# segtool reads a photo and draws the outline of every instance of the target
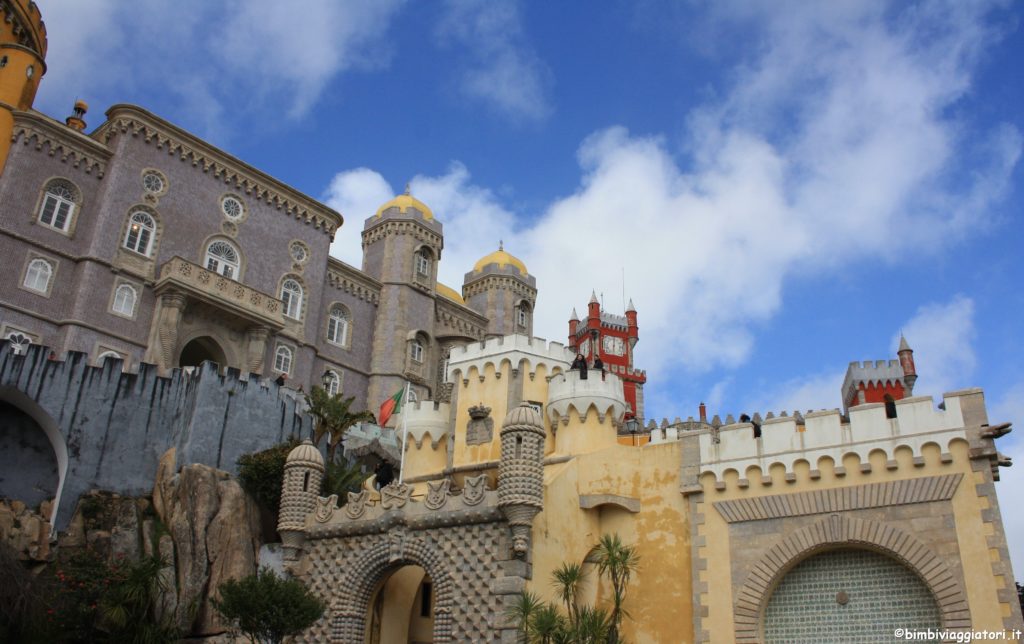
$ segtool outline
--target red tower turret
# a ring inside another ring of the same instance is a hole
[[[631,299],[624,316],[602,311],[596,293],[592,293],[587,309],[587,316],[582,320],[577,320],[575,308],[569,323],[569,345],[573,352],[583,354],[590,365],[598,355],[604,364],[605,370],[622,378],[624,397],[630,408],[626,416],[643,419],[643,386],[646,381],[645,371],[634,369],[633,358],[634,348],[639,337],[636,311]]]
[[[898,360],[886,360],[855,362],[850,363],[842,388],[842,400],[845,408],[867,403],[885,403],[889,405],[911,395],[917,376],[912,351],[901,333],[900,344],[897,352]],[[895,406],[887,412],[895,415]]]
[[[904,375],[904,383],[906,387],[907,395],[912,395],[914,384],[917,379],[916,368],[913,356],[913,351],[909,346],[905,338],[901,332],[900,345],[897,353]]]

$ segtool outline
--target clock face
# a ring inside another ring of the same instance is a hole
[[[621,338],[610,336],[604,336],[603,341],[603,349],[605,353],[609,355],[620,356],[624,354],[625,350],[625,346],[623,341]]]

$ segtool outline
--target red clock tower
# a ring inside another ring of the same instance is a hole
[[[634,368],[633,359],[634,348],[638,340],[637,313],[631,299],[623,317],[602,310],[596,294],[592,293],[587,309],[587,315],[582,321],[574,308],[569,323],[568,344],[574,353],[583,354],[589,365],[593,365],[595,357],[600,357],[606,371],[622,379],[625,399],[629,406],[626,418],[634,417],[642,421],[644,415],[643,400],[643,386],[646,381],[646,372]]]

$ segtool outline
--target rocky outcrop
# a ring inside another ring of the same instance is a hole
[[[209,601],[223,581],[256,573],[259,548],[259,510],[255,503],[227,473],[204,465],[194,464],[175,472],[174,462],[175,454],[172,448],[161,459],[154,487],[153,500],[155,511],[168,530],[175,554],[176,620],[180,626],[196,635],[221,633],[224,629]],[[158,548],[163,551],[165,544],[161,541]]]
[[[50,536],[51,526],[48,520],[51,508],[49,502],[43,502],[38,512],[34,511],[18,500],[11,501],[4,499],[0,501],[0,541],[10,546],[22,560],[33,562],[44,562],[51,559]]]

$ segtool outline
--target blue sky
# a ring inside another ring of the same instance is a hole
[[[90,102],[89,124],[98,125],[107,106],[121,101],[139,104],[343,212],[347,220],[331,250],[358,266],[361,221],[408,182],[446,225],[441,280],[457,288],[475,260],[504,240],[506,249],[522,258],[539,283],[536,335],[564,340],[570,309],[584,306],[593,287],[613,312],[623,310],[623,281],[640,314],[637,366],[648,368],[648,416],[687,417],[705,400],[714,414],[835,407],[848,361],[893,357],[901,328],[916,351],[921,395],[980,385],[985,389],[993,422],[1016,421],[1024,434],[1024,342],[1020,336],[1024,274],[1017,256],[1024,234],[1021,162],[1024,47],[1021,4],[1006,2],[635,2],[575,3],[375,0],[344,2],[39,0],[49,30],[50,52],[37,108],[62,119],[76,97]],[[1002,439],[1000,450],[1020,457],[999,486],[1002,499],[1024,490],[1024,435]],[[1024,575],[1024,519],[1006,513],[1019,577]]]

